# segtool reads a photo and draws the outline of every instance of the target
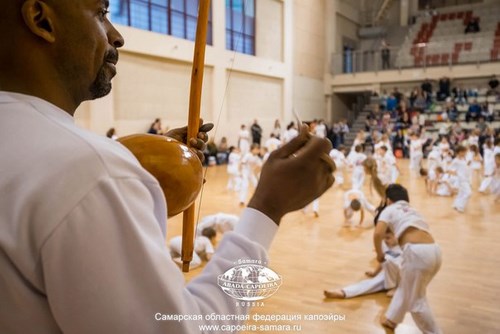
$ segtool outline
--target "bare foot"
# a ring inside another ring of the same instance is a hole
[[[390,298],[392,298],[394,295],[396,289],[394,288],[392,289],[391,289],[386,292],[386,296]]]
[[[394,330],[397,326],[398,325],[388,319],[384,316],[382,316],[380,320],[381,325],[384,327]]]
[[[330,291],[326,290],[324,291],[324,295],[326,298],[339,299],[343,299],[345,298],[345,294],[342,290],[338,290]]]
[[[319,217],[319,213],[315,211],[314,210],[314,214],[315,218],[318,218]]]

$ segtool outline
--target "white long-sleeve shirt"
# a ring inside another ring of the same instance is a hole
[[[120,143],[78,128],[69,114],[44,100],[20,94],[0,92],[0,270],[0,332],[9,334],[82,333],[199,333],[199,321],[156,321],[156,313],[171,315],[239,314],[247,312],[245,307],[235,308],[235,300],[225,294],[217,284],[217,277],[233,266],[238,259],[252,259],[266,261],[268,248],[277,229],[270,219],[256,210],[246,208],[234,232],[227,233],[210,262],[198,277],[185,286],[184,277],[171,258],[165,241],[166,211],[165,199],[158,183]]]

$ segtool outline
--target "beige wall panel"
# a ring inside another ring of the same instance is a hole
[[[283,44],[284,13],[283,2],[279,0],[260,0],[256,2],[256,56],[261,58],[270,59],[278,61],[283,61]]]
[[[298,0],[294,2],[294,70],[295,74],[320,80],[323,78],[324,71],[323,68],[325,61],[325,21],[324,17],[325,3],[323,0],[316,1]]]
[[[230,78],[226,100],[227,112],[227,117],[222,120],[218,130],[217,137],[226,136],[228,137],[230,144],[236,144],[237,136],[240,125],[243,124],[250,126],[254,119],[258,120],[264,131],[263,138],[267,139],[274,123],[275,119],[281,119],[283,107],[283,80],[248,74],[237,72],[233,72]]]
[[[122,53],[119,65],[119,75],[114,81],[115,107],[115,120],[127,125],[126,132],[133,131],[144,131],[143,127],[149,125],[154,118],[160,117],[164,122],[164,126],[178,126],[187,122],[191,68],[190,64],[158,58]],[[211,69],[206,67],[205,72],[202,101],[202,117],[212,120],[211,99],[212,95],[211,90]]]
[[[300,114],[301,118],[305,121],[316,119],[326,119],[325,110],[325,98],[323,92],[323,81],[305,77],[295,76],[294,79],[294,109]]]

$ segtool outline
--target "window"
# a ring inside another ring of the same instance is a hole
[[[170,35],[194,41],[195,39],[199,0],[111,0],[111,20],[115,23],[129,26],[141,29]],[[207,35],[207,43],[212,45],[212,16],[210,11]]]
[[[255,0],[226,0],[226,49],[233,50],[246,54],[255,55]]]

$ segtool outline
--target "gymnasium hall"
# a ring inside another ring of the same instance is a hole
[[[18,0],[16,5],[0,0],[1,5],[24,15],[0,14],[20,42],[0,37],[0,49],[13,48],[20,60],[3,50],[0,55],[0,149],[0,231],[0,333],[188,333],[370,333],[434,333],[475,334],[500,333],[500,0],[108,0],[74,0],[79,5],[58,7],[61,0]],[[87,19],[87,7],[97,4],[105,11],[100,19]],[[104,93],[93,88],[101,77],[112,83]],[[92,95],[80,94],[76,83],[91,85]],[[108,54],[95,45],[106,33]],[[81,17],[80,28],[70,28],[70,18]],[[100,72],[84,61],[103,61]],[[47,87],[63,87],[55,95],[42,88]],[[81,62],[70,63],[77,51],[83,55]],[[58,95],[71,94],[70,107]],[[170,137],[185,142],[173,149]],[[42,69],[53,65],[57,76]],[[73,7],[63,20],[63,7]],[[206,131],[202,124],[213,123],[213,129]],[[169,160],[177,154],[175,167]]]

